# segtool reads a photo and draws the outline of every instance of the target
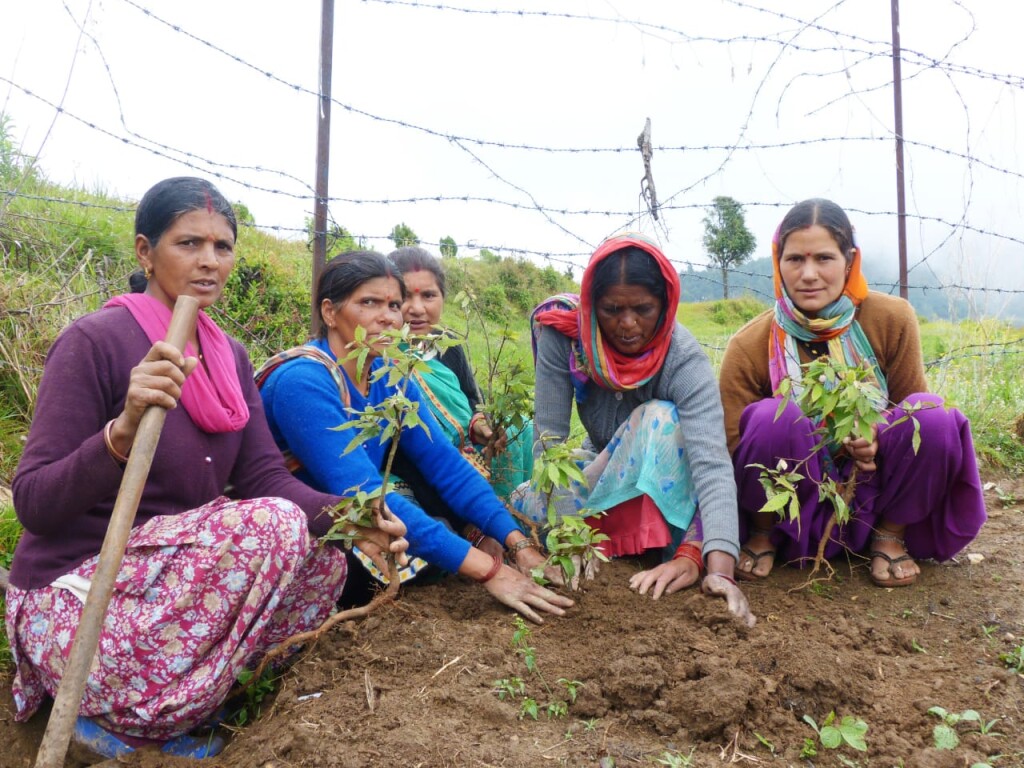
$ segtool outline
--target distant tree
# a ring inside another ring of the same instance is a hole
[[[393,241],[395,248],[399,248],[409,246],[419,245],[420,240],[414,231],[403,222],[394,227],[389,237]]]
[[[728,298],[728,269],[745,263],[756,247],[756,239],[746,226],[743,207],[733,198],[726,196],[719,196],[714,199],[711,207],[703,220],[705,230],[703,244],[711,261],[721,269],[723,285],[723,298]]]
[[[454,239],[450,236],[447,236],[440,239],[440,252],[444,258],[455,258],[458,251],[458,247]]]

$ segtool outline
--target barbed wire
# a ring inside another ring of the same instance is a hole
[[[636,147],[552,147],[501,142],[446,133],[400,120],[378,116],[335,100],[335,104],[373,119],[428,133],[452,143],[484,166],[495,178],[530,198],[528,203],[471,195],[439,195],[385,199],[329,198],[332,203],[384,206],[452,202],[475,202],[539,213],[560,230],[589,247],[589,243],[553,217],[560,216],[596,216],[636,221],[637,211],[605,211],[541,205],[529,190],[506,179],[465,145],[469,144],[516,150],[558,153],[609,153],[636,152]],[[532,15],[601,22],[624,23],[651,31],[670,33],[686,40],[721,43],[768,42],[787,48],[854,53],[868,57],[878,54],[874,47],[888,51],[889,42],[871,40],[825,26],[819,21],[844,3],[840,0],[809,21],[737,0],[729,0],[736,6],[771,14],[799,26],[799,30],[812,29],[870,46],[866,49],[809,47],[796,44],[798,33],[789,30],[774,37],[739,36],[728,38],[698,37],[668,26],[633,20],[546,11],[510,11],[391,0],[362,0],[393,5],[408,5],[440,10],[507,15]],[[312,196],[255,184],[229,175],[214,168],[273,173],[301,182],[288,174],[256,166],[228,165],[148,139],[128,128],[113,75],[96,40],[76,21],[80,32],[87,35],[96,46],[116,96],[121,126],[132,138],[122,137],[74,114],[1,75],[0,80],[49,105],[56,114],[64,114],[82,124],[120,142],[213,175],[252,190],[311,201]],[[722,152],[726,154],[716,169],[679,190],[657,208],[666,211],[706,209],[707,203],[677,203],[672,200],[721,172],[735,152],[777,150],[837,142],[864,142],[891,141],[891,136],[832,137],[764,143],[737,141],[732,143],[657,147],[658,152]],[[291,89],[317,97],[315,91],[290,82],[166,20],[132,0],[124,2],[159,23]],[[924,214],[908,214],[908,219],[939,224],[950,230],[941,242],[913,266],[919,267],[957,232],[970,232],[1023,245],[1023,238],[968,224],[965,210],[957,222]],[[578,269],[589,256],[589,251],[558,254],[503,244],[482,245],[474,241],[463,245],[537,257]],[[970,167],[981,167],[1012,177],[1024,179],[1024,173],[1001,167],[966,153],[923,142],[904,140],[906,144],[967,161]],[[308,235],[308,228],[260,224],[257,229],[279,233]],[[951,45],[943,59],[919,55],[933,68],[938,68],[970,33]],[[104,207],[123,211],[131,208],[52,198],[52,202],[67,202],[85,207]],[[872,216],[897,216],[893,211],[871,211],[849,208],[849,212]],[[792,202],[751,202],[743,205],[785,207]],[[711,265],[679,260],[677,264],[690,268],[708,269]],[[359,235],[370,241],[387,241],[388,235]],[[1001,77],[976,68],[973,73],[1002,81]],[[964,290],[1015,292],[978,286]],[[913,286],[925,290],[942,290],[933,286]],[[831,73],[805,73],[824,76]]]
[[[614,217],[621,217],[631,215],[630,211],[605,211],[589,209],[576,209],[552,208],[483,196],[465,195],[428,195],[402,198],[365,198],[329,197],[328,201],[359,205],[403,205],[445,202],[477,202],[503,206],[515,209],[541,211],[547,214]],[[911,221],[935,223],[955,230],[959,229],[988,237],[999,238],[1018,245],[1024,245],[1024,238],[969,224],[962,221],[951,221],[942,217],[918,213],[907,213],[906,218]],[[134,206],[121,206],[18,192],[14,190],[0,190],[0,196],[12,197],[118,211],[134,210]],[[510,251],[533,255],[545,255],[548,251],[493,244],[479,246],[468,243],[456,243],[470,247],[487,247],[495,250]],[[741,205],[746,208],[787,208],[793,206],[793,201],[742,201]],[[874,217],[895,217],[899,214],[892,210],[871,210],[846,206],[845,210],[850,213]],[[256,223],[255,228],[263,230],[303,233],[308,233],[308,228]],[[710,203],[687,203],[682,204],[659,206],[662,210],[706,210]],[[389,240],[391,235],[376,235],[358,234],[371,240]],[[562,255],[589,258],[590,251],[575,251]]]
[[[728,37],[694,35],[676,27],[637,20],[546,10],[531,11],[457,6],[438,2],[431,3],[414,0],[362,0],[364,4],[372,3],[478,15],[529,17],[624,24],[649,32],[669,33],[688,43],[734,44],[745,43],[769,43],[782,44],[779,39],[767,36],[740,35]],[[872,46],[869,50],[845,47],[810,46],[787,43],[786,47],[811,52],[851,52],[886,57],[891,56],[891,41],[870,39],[839,29],[831,28],[784,13],[737,0],[726,0],[729,4],[774,16],[804,28],[818,31],[833,37]],[[957,73],[976,77],[1015,87],[1024,87],[1024,77],[1014,74],[992,72],[976,67],[952,63],[911,48],[901,47],[903,57],[912,57],[904,63],[919,65],[931,69],[947,68]],[[966,42],[969,33],[952,45],[951,50]],[[952,0],[953,4],[970,13],[960,1]]]
[[[491,147],[555,153],[611,153],[636,152],[636,146],[594,148],[560,147],[504,142],[491,139],[452,134],[397,118],[383,116],[359,108],[332,97],[331,102],[342,109],[376,121],[420,132],[447,141],[457,141]],[[288,80],[244,58],[161,17],[133,0],[122,1],[159,23],[261,75],[268,80],[284,86],[293,91],[320,98],[316,90]],[[582,20],[614,21],[622,24],[621,20],[577,14],[542,11],[506,11],[482,9],[466,9],[440,4],[424,4],[406,0],[362,0],[387,4],[418,6],[471,13],[488,13],[519,16],[532,15]],[[756,41],[780,43],[772,38],[752,36],[739,36],[731,38],[692,38],[716,44]],[[664,30],[688,38],[684,31],[659,25],[630,21],[631,25],[642,25]],[[809,49],[813,52],[848,53],[850,48],[833,47]],[[875,45],[883,47],[888,57],[890,42],[874,41]],[[931,66],[937,66],[939,60],[919,54]],[[831,34],[859,39],[855,36],[821,28]],[[989,78],[1008,85],[1000,76],[993,75]],[[800,49],[796,43],[786,43],[784,47]],[[673,151],[672,147],[654,147],[659,151]],[[738,145],[724,145],[721,149],[737,149]],[[816,26],[810,22],[800,22],[811,28]],[[1024,88],[1024,77],[1020,77],[1020,86]],[[905,53],[917,53],[904,48]],[[676,147],[681,151],[688,148]]]
[[[39,101],[53,109],[55,113],[63,115],[122,144],[137,148],[196,170],[201,170],[217,178],[232,182],[248,189],[302,200],[311,199],[312,194],[297,194],[283,190],[265,187],[230,176],[220,171],[198,166],[193,163],[174,156],[161,149],[147,146],[117,134],[73,113],[61,106],[0,74],[0,82],[6,83],[26,95]],[[219,163],[183,150],[172,150],[184,156],[200,161],[209,166],[217,166],[241,170],[260,170],[275,173],[269,169],[259,169],[243,166],[231,166]]]

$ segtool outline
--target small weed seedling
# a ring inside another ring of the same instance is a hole
[[[279,675],[268,667],[264,669],[258,679],[254,680],[254,671],[246,669],[242,670],[237,677],[237,681],[243,692],[233,703],[228,716],[232,725],[243,726],[256,719],[261,715],[262,702],[266,697],[274,692]]]
[[[775,753],[775,748],[774,744],[765,737],[758,733],[759,732],[754,731],[753,734],[762,745],[769,750],[770,753],[774,755]]]
[[[939,717],[942,722],[933,727],[933,738],[936,750],[951,750],[956,748],[961,742],[956,728],[962,724],[974,724],[978,732],[984,735],[998,735],[992,730],[1000,718],[996,718],[986,722],[977,711],[969,709],[959,713],[950,712],[939,706],[934,706],[928,709],[928,713]]]
[[[579,688],[583,685],[580,681],[560,677],[556,683],[565,689],[565,698],[557,697],[537,665],[536,650],[530,643],[532,632],[521,617],[517,616],[513,618],[515,625],[511,645],[516,654],[521,657],[528,672],[539,680],[548,698],[546,703],[538,702],[536,698],[528,695],[525,682],[519,677],[504,678],[494,681],[494,691],[501,700],[520,701],[520,718],[530,717],[536,721],[541,711],[550,719],[561,718],[567,715],[569,706],[576,701]]]
[[[675,750],[665,750],[659,757],[651,758],[654,763],[672,768],[690,768],[693,764],[693,755],[695,751],[694,746],[687,755]]]
[[[1010,669],[1019,674],[1024,673],[1024,643],[1021,643],[1008,652],[1001,653],[998,658]]]
[[[833,750],[841,747],[844,743],[856,750],[863,752],[867,752],[867,745],[864,737],[868,729],[867,723],[861,719],[846,715],[837,721],[837,714],[833,711],[828,714],[819,727],[812,716],[805,714],[802,719],[814,730],[822,747]],[[816,755],[816,745],[812,739],[805,739],[804,747],[801,753],[801,757],[809,757]]]

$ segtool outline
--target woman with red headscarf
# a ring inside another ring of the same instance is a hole
[[[585,271],[579,296],[565,294],[546,300],[532,314],[536,374],[535,455],[539,455],[547,442],[564,442],[569,436],[573,400],[587,435],[580,455],[587,481],[555,496],[558,515],[580,514],[582,509],[607,513],[590,522],[611,538],[604,544],[607,555],[629,555],[660,549],[664,562],[632,577],[631,587],[656,598],[694,584],[706,566],[703,592],[726,598],[730,611],[750,626],[755,622],[745,597],[732,578],[739,553],[736,491],[723,431],[721,402],[710,362],[692,334],[675,320],[679,299],[679,276],[659,248],[642,236],[630,234],[607,239],[593,255]],[[546,500],[534,490],[522,485],[512,503],[536,522],[546,522]]]
[[[856,465],[858,472],[849,523],[834,527],[824,551],[826,558],[845,550],[867,553],[872,582],[885,588],[914,584],[920,570],[914,558],[950,559],[973,539],[986,518],[969,423],[960,412],[943,407],[943,400],[927,391],[917,320],[908,301],[868,290],[849,218],[839,206],[829,200],[813,199],[798,203],[783,219],[772,243],[776,305],[740,329],[729,342],[721,368],[720,381],[728,442],[736,473],[742,524],[748,531],[737,572],[749,580],[769,575],[777,554],[796,566],[812,562],[834,511],[830,502],[819,500],[818,487],[824,479],[846,480]],[[791,400],[780,410],[779,385],[787,378],[798,388],[803,365],[821,356],[868,368],[885,401],[879,404],[886,417],[871,439],[848,440],[832,452],[816,450],[821,439],[812,423]],[[780,522],[776,513],[758,512],[767,500],[755,464],[773,467],[782,459],[800,461],[807,458],[798,487],[800,519]],[[920,446],[914,449],[914,425],[904,417],[909,406],[917,406],[913,416],[920,426]]]

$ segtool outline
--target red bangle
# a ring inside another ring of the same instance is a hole
[[[673,560],[684,558],[691,560],[697,567],[699,573],[703,571],[703,563],[701,550],[695,545],[688,542],[683,542],[677,549],[672,559]]]
[[[475,444],[481,444],[476,439],[474,435],[474,426],[477,420],[486,418],[482,412],[478,412],[474,414],[469,423],[468,434],[470,441]]]
[[[467,539],[474,547],[478,547],[486,537],[483,531],[474,525],[470,524],[463,530],[463,537]]]
[[[729,576],[724,573],[720,572],[709,572],[707,575],[708,577],[713,576],[718,576],[724,579],[729,582],[735,586],[738,586],[734,578]]]
[[[477,582],[482,584],[486,583],[495,577],[502,567],[503,565],[503,561],[501,557],[495,556],[493,564],[490,570],[482,577],[476,579]]]

